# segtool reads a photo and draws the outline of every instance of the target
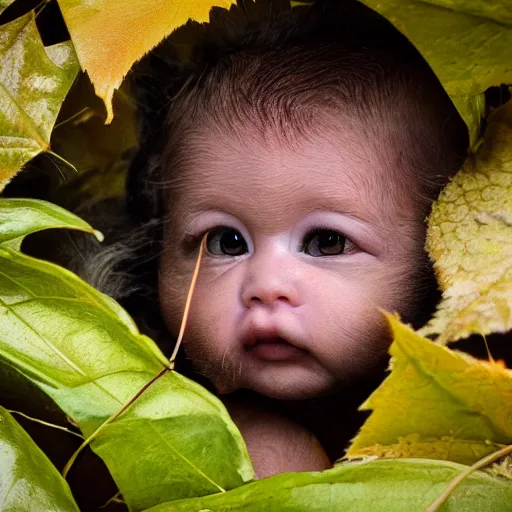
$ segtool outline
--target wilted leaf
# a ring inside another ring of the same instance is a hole
[[[427,249],[434,261],[434,266],[443,294],[443,299],[436,314],[429,324],[420,331],[424,335],[439,334],[438,342],[445,343],[466,337],[474,333],[484,335],[496,332],[505,332],[512,328],[512,102],[509,103],[491,115],[483,143],[474,157],[467,161],[463,169],[445,189],[434,206],[429,221],[427,240]]]
[[[97,93],[105,102],[108,114],[107,122],[111,121],[113,117],[111,101],[115,90],[119,88],[122,80],[133,64],[174,30],[191,19],[201,22],[208,21],[208,15],[212,5],[229,8],[236,0],[189,0],[185,2],[178,0],[143,0],[128,4],[122,0],[111,0],[107,3],[102,0],[58,0],[62,12],[77,52],[82,67],[89,75]]]
[[[12,249],[11,240],[20,236],[21,227],[9,228],[9,223],[1,223],[0,236],[5,225],[10,233],[0,247],[0,355],[52,397],[65,413],[78,423],[86,437],[113,414],[166,365],[166,360],[150,339],[140,334],[127,314],[115,303],[60,267],[28,257]],[[92,444],[92,448],[104,459],[131,510],[139,510],[164,501],[212,493],[238,486],[254,476],[243,440],[220,401],[197,384],[173,372],[158,381],[117,420],[108,426]],[[38,203],[33,203],[32,217],[25,214],[26,233],[33,232],[38,222]],[[6,211],[12,203],[10,219],[18,219],[17,204],[0,200]],[[44,209],[40,229],[51,227]],[[52,227],[63,227],[59,218]]]
[[[474,143],[479,135],[480,117],[483,112],[484,102],[481,96],[488,87],[512,83],[512,67],[510,63],[510,48],[512,48],[512,18],[509,0],[473,0],[469,2],[464,0],[362,0],[365,4],[382,14],[394,24],[416,47],[430,64],[469,127],[472,142]]]
[[[0,71],[0,191],[26,162],[39,153],[49,149],[50,135],[62,102],[78,71],[78,66],[72,45],[68,42],[45,48],[38,33],[33,12],[26,15],[0,27],[0,62],[2,63]]]
[[[0,511],[41,511],[64,512],[78,512],[78,508],[74,501],[68,486],[56,469],[29,436],[5,409],[0,407]]]
[[[212,512],[284,512],[359,512],[363,511],[380,512],[423,512],[444,490],[450,481],[466,468],[454,463],[415,460],[397,461],[377,461],[343,465],[321,473],[287,473],[257,481],[228,492],[200,498],[176,501],[151,508],[148,512],[189,512],[193,511]],[[481,511],[508,512],[512,501],[512,482],[480,472],[476,472],[463,481],[448,499],[446,510],[453,512]]]
[[[391,374],[361,407],[373,411],[347,452],[348,456],[374,455],[392,457],[409,457],[442,458],[470,465],[487,454],[497,449],[497,444],[512,444],[512,372],[496,364],[479,361],[469,356],[435,344],[417,334],[401,323],[394,317],[388,317],[395,338],[390,350],[392,357]]]

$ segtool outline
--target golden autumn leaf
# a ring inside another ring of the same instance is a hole
[[[107,123],[113,119],[112,100],[114,91],[118,89],[124,77],[134,63],[155,46],[166,36],[191,19],[200,22],[208,22],[210,9],[214,6],[229,8],[236,0],[147,0],[142,0],[128,3],[122,0],[111,0],[107,2],[100,0],[57,0],[62,12],[82,67],[88,74],[95,88],[96,94],[104,100],[108,112]]]
[[[443,299],[433,319],[420,332],[424,335],[439,334],[438,342],[445,343],[453,341],[475,334],[485,335],[496,332],[505,332],[512,328],[512,101],[490,116],[484,140],[477,153],[468,160],[464,167],[444,190],[435,204],[429,220],[427,239],[427,249],[434,261],[434,266],[443,294]]]
[[[435,344],[419,335],[400,322],[396,317],[388,316],[394,337],[390,352],[392,356],[391,374],[363,405],[362,409],[373,411],[347,452],[348,457],[371,455],[392,458],[431,458],[449,460],[469,465],[501,446],[512,443],[512,370],[505,369],[501,365],[479,361],[469,356]]]

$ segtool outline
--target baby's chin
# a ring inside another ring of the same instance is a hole
[[[248,389],[267,397],[282,400],[303,400],[328,395],[340,389],[343,385],[338,381],[336,381],[328,376],[322,376],[314,375],[309,377],[302,375],[293,376],[287,375],[275,375],[259,376],[245,375],[236,382],[228,382],[221,379],[211,379],[216,389],[219,394],[226,394],[234,392],[241,389]]]

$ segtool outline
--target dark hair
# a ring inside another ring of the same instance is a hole
[[[164,214],[163,191],[186,156],[186,140],[199,124],[206,122],[232,127],[238,122],[271,126],[277,136],[287,138],[308,130],[319,112],[335,114],[340,109],[354,117],[382,157],[394,159],[390,169],[408,170],[419,181],[420,207],[427,209],[449,177],[458,170],[467,153],[468,137],[465,125],[433,72],[415,48],[385,19],[355,0],[332,2],[321,1],[310,7],[290,9],[288,2],[270,2],[272,10],[261,12],[268,2],[243,2],[229,11],[214,9],[208,26],[190,23],[147,55],[133,70],[131,77],[140,112],[140,145],[128,174],[126,206],[131,234],[120,238],[118,256],[110,258],[109,269],[124,271],[114,290],[93,279],[95,285],[121,298],[131,295],[133,300],[156,301],[156,258],[160,250],[162,221]],[[180,61],[175,40],[192,38],[195,44],[185,63]],[[141,233],[148,244],[141,250]],[[91,268],[98,274],[98,258]],[[148,246],[154,257],[148,259]],[[139,293],[144,287],[148,295]]]

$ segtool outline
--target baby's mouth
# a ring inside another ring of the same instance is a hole
[[[290,343],[283,338],[278,336],[270,336],[266,337],[258,337],[249,345],[245,346],[246,351],[254,357],[266,361],[289,361],[306,354],[306,351],[299,348]]]

